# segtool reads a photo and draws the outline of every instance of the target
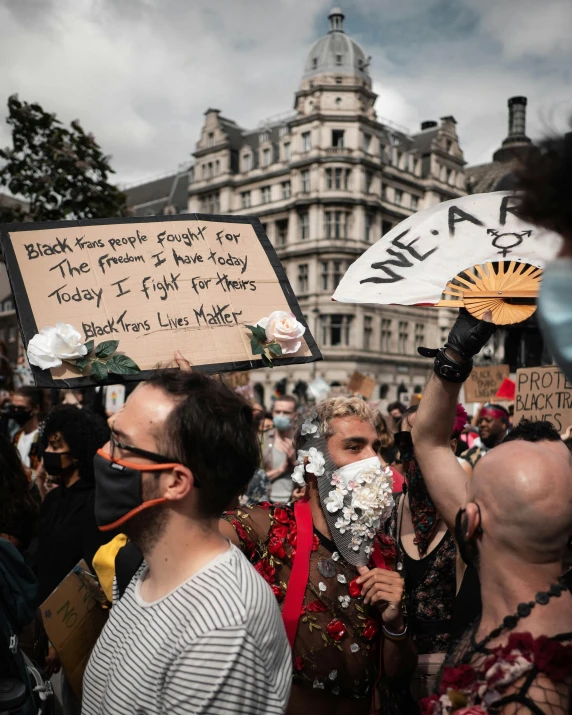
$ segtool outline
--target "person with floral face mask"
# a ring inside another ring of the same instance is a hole
[[[293,441],[297,460],[291,477],[298,486],[306,485],[306,495],[293,506],[265,503],[226,513],[221,523],[221,531],[242,549],[256,569],[270,585],[280,605],[293,656],[293,687],[287,713],[296,714],[312,709],[322,715],[350,712],[354,715],[369,714],[380,669],[388,679],[406,677],[416,664],[402,604],[404,590],[402,577],[395,571],[395,549],[392,539],[383,534],[382,525],[393,507],[391,471],[383,468],[377,455],[380,443],[376,428],[376,414],[361,398],[339,397],[322,402],[298,427]],[[393,712],[411,712],[409,702]],[[388,712],[383,701],[380,712]]]

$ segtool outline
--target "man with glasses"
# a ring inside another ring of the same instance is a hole
[[[119,600],[116,596],[110,617],[92,654],[84,679],[83,714],[120,715],[131,713],[283,713],[289,697],[291,668],[290,653],[279,611],[271,590],[236,547],[221,535],[218,526],[219,515],[241,494],[259,463],[259,448],[250,406],[222,383],[201,374],[169,370],[157,372],[132,393],[122,410],[111,420],[112,439],[96,456],[96,518],[101,531],[121,529],[140,550],[145,560]]]

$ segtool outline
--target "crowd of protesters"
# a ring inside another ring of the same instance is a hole
[[[81,698],[63,673],[59,684],[64,715],[122,715],[126,713],[306,713],[311,708],[324,715],[413,714],[570,713],[572,681],[572,581],[569,566],[572,525],[572,461],[569,430],[561,436],[550,422],[513,422],[508,404],[484,404],[470,417],[459,402],[462,384],[472,370],[473,360],[495,332],[488,313],[481,322],[461,310],[443,349],[421,349],[435,369],[416,404],[371,404],[358,395],[337,396],[315,404],[280,393],[269,411],[238,394],[220,380],[193,370],[183,356],[175,354],[177,369],[159,370],[134,389],[120,411],[106,415],[98,390],[43,391],[17,380],[0,356],[3,395],[0,442],[0,596],[19,594],[0,615],[0,637],[5,618],[15,630],[33,629],[28,655],[48,679],[62,666],[29,604],[41,605],[82,558],[98,578],[112,608],[85,670]],[[546,342],[564,372],[572,379],[572,220],[569,198],[572,170],[572,135],[547,141],[521,172],[522,216],[563,235],[562,256],[546,269],[538,311]],[[2,705],[21,670],[1,671],[18,647],[11,638],[0,667],[0,712],[33,712]]]

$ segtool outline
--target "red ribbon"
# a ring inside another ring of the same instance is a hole
[[[296,552],[288,585],[282,612],[282,616],[286,632],[291,648],[293,648],[309,576],[311,551],[313,543],[313,521],[309,501],[305,499],[295,503],[294,510],[297,532]]]

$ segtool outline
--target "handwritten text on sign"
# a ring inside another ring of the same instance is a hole
[[[142,369],[151,369],[161,362],[171,362],[175,348],[179,350],[195,365],[252,360],[249,331],[243,325],[254,323],[274,310],[291,310],[269,258],[250,224],[187,220],[158,222],[138,222],[13,232],[10,236],[38,329],[60,321],[74,325],[86,340],[115,339],[120,341],[119,350],[133,358]],[[71,377],[75,374],[63,366],[51,372],[55,377]],[[310,355],[304,343],[298,355]]]
[[[492,365],[490,366],[475,367],[467,380],[464,384],[465,402],[483,402],[495,400],[495,395],[505,378],[509,377],[511,368],[507,365]]]
[[[572,424],[572,384],[557,367],[546,367],[542,368],[529,368],[518,370],[516,380],[515,425],[519,422],[522,417],[533,420],[549,420],[560,431],[565,429]]]

